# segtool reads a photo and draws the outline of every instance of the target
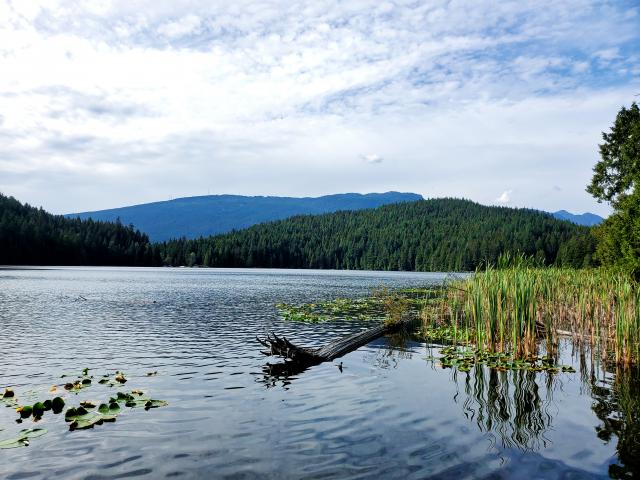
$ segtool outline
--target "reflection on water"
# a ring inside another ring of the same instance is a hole
[[[541,387],[536,380],[544,374],[520,370],[505,372],[487,368],[474,368],[464,379],[464,399],[462,406],[465,416],[483,432],[495,432],[503,448],[517,448],[534,451],[546,447],[549,442],[544,433],[552,427],[552,416],[548,410],[552,402],[554,380],[552,375],[546,374],[548,381]]]
[[[282,321],[274,307],[277,302],[296,303],[366,295],[375,285],[414,286],[441,282],[444,275],[365,272],[323,272],[163,269],[55,269],[47,270],[0,270],[0,352],[0,388],[11,385],[18,392],[47,390],[61,373],[87,367],[98,371],[124,369],[139,387],[170,404],[153,412],[133,412],[97,430],[71,432],[47,416],[41,425],[51,430],[29,448],[0,451],[0,478],[353,478],[609,478],[624,478],[639,474],[640,372],[606,370],[585,351],[574,352],[568,343],[560,345],[560,362],[574,365],[578,373],[497,372],[481,366],[466,373],[440,368],[437,361],[426,360],[439,349],[414,340],[406,332],[379,339],[333,362],[301,367],[262,355],[254,336],[269,331],[285,334],[295,343],[314,347],[370,327],[361,323],[301,324]],[[15,425],[12,409],[0,409],[0,440],[26,425]],[[156,370],[161,374],[150,379],[134,375]]]
[[[601,381],[592,380],[591,394],[594,400],[593,410],[602,423],[596,427],[598,437],[608,443],[615,443],[619,461],[609,466],[609,473],[612,478],[629,478],[629,475],[640,475],[640,371],[637,367],[630,369],[617,369],[606,373]]]

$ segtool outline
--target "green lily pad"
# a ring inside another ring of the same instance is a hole
[[[33,429],[26,429],[22,430],[17,437],[5,440],[0,441],[0,449],[8,449],[12,448],[25,447],[29,445],[29,440],[32,438],[36,438],[41,436],[47,433],[47,430],[43,428],[37,428]]]
[[[53,412],[53,413],[57,414],[61,413],[64,408],[65,404],[65,401],[60,397],[56,397],[51,400],[51,408]]]
[[[72,407],[65,412],[65,420],[70,423],[69,429],[72,430],[87,429],[92,428],[97,425],[101,425],[105,422],[114,422],[117,416],[117,412],[106,414],[99,411],[93,412],[88,412],[85,408],[81,407],[74,408]],[[98,409],[102,408],[102,404]]]
[[[33,411],[33,407],[29,405],[23,405],[25,406],[18,407],[16,411],[19,413],[21,418],[28,418],[32,415]]]
[[[118,392],[117,396],[109,398],[110,404],[117,403],[115,404],[124,403],[125,407],[134,408],[144,408],[147,410],[153,408],[157,408],[167,406],[168,402],[161,400],[154,399],[144,396],[143,392],[139,391],[135,391],[131,393]]]
[[[98,412],[102,414],[106,414],[111,415],[117,414],[120,410],[120,407],[118,403],[114,402],[110,402],[109,404],[101,404],[98,408]]]
[[[44,413],[46,409],[47,410],[43,402],[36,402],[32,407],[33,417],[37,418],[41,417]]]

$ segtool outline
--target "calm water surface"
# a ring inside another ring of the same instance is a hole
[[[302,324],[281,321],[273,304],[280,302],[307,302],[366,295],[374,286],[415,286],[442,282],[446,274],[246,270],[61,268],[57,269],[0,269],[0,388],[11,386],[21,398],[47,399],[49,386],[64,382],[59,375],[89,367],[94,374],[123,369],[130,378],[125,389],[140,388],[169,403],[168,407],[151,410],[126,410],[113,422],[90,430],[69,432],[62,417],[47,414],[39,424],[50,431],[24,448],[0,451],[0,478],[404,478],[604,478],[634,474],[639,455],[638,383],[636,374],[615,377],[564,346],[563,363],[574,363],[579,373],[554,375],[519,372],[493,372],[480,367],[466,374],[443,369],[429,359],[438,349],[398,335],[381,339],[334,362],[316,366],[288,378],[271,376],[268,364],[280,361],[262,356],[255,336],[270,331],[284,333],[293,341],[313,346],[368,327],[362,323]],[[33,423],[16,424],[13,410],[0,407],[0,441]],[[106,400],[114,390],[95,384],[77,396],[67,395],[69,406],[83,399]],[[146,372],[158,370],[157,377],[145,377]]]

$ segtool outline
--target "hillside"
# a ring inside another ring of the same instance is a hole
[[[573,214],[565,210],[560,210],[552,214],[554,217],[559,219],[569,221],[578,225],[587,226],[593,226],[598,225],[604,221],[604,219],[598,215],[591,213]]]
[[[260,223],[287,218],[295,215],[328,213],[343,210],[357,210],[373,208],[388,204],[421,200],[421,195],[409,193],[388,192],[384,193],[356,194],[352,193],[331,195],[314,198],[270,197],[257,196],[221,195],[191,197],[100,211],[69,214],[67,217],[115,222],[118,218],[124,224],[130,224],[144,232],[154,241],[164,241],[173,238],[195,238],[242,229]]]
[[[147,236],[121,224],[78,220],[50,214],[43,210],[22,204],[13,198],[0,194],[0,265],[113,265],[124,266],[149,265],[154,262],[153,248],[150,244]],[[154,261],[159,262],[157,254]]]
[[[346,211],[316,216],[297,216],[289,219],[257,225],[245,230],[197,240],[177,240],[160,245],[160,253],[165,263],[172,265],[200,265],[220,267],[256,267],[346,269],[448,271],[472,270],[485,260],[494,262],[503,251],[520,252],[536,256],[546,263],[580,267],[590,265],[595,243],[589,229],[555,219],[552,215],[532,210],[482,206],[467,200],[453,199],[435,199],[384,206],[375,209],[350,212]]]

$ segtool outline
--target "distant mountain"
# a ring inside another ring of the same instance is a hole
[[[320,214],[346,210],[351,211],[374,208],[384,205],[422,200],[422,195],[411,193],[388,192],[363,194],[350,193],[331,195],[314,198],[308,197],[304,198],[224,195],[190,197],[99,211],[68,214],[67,217],[105,221],[115,221],[119,218],[124,225],[132,224],[136,228],[146,233],[152,241],[163,241],[175,238],[185,237],[189,239],[224,233],[249,227],[260,223],[283,219],[296,215]]]
[[[584,213],[579,215],[573,214],[565,210],[561,210],[551,214],[557,219],[569,221],[578,225],[587,226],[594,226],[600,224],[604,219],[598,215],[591,213]]]

